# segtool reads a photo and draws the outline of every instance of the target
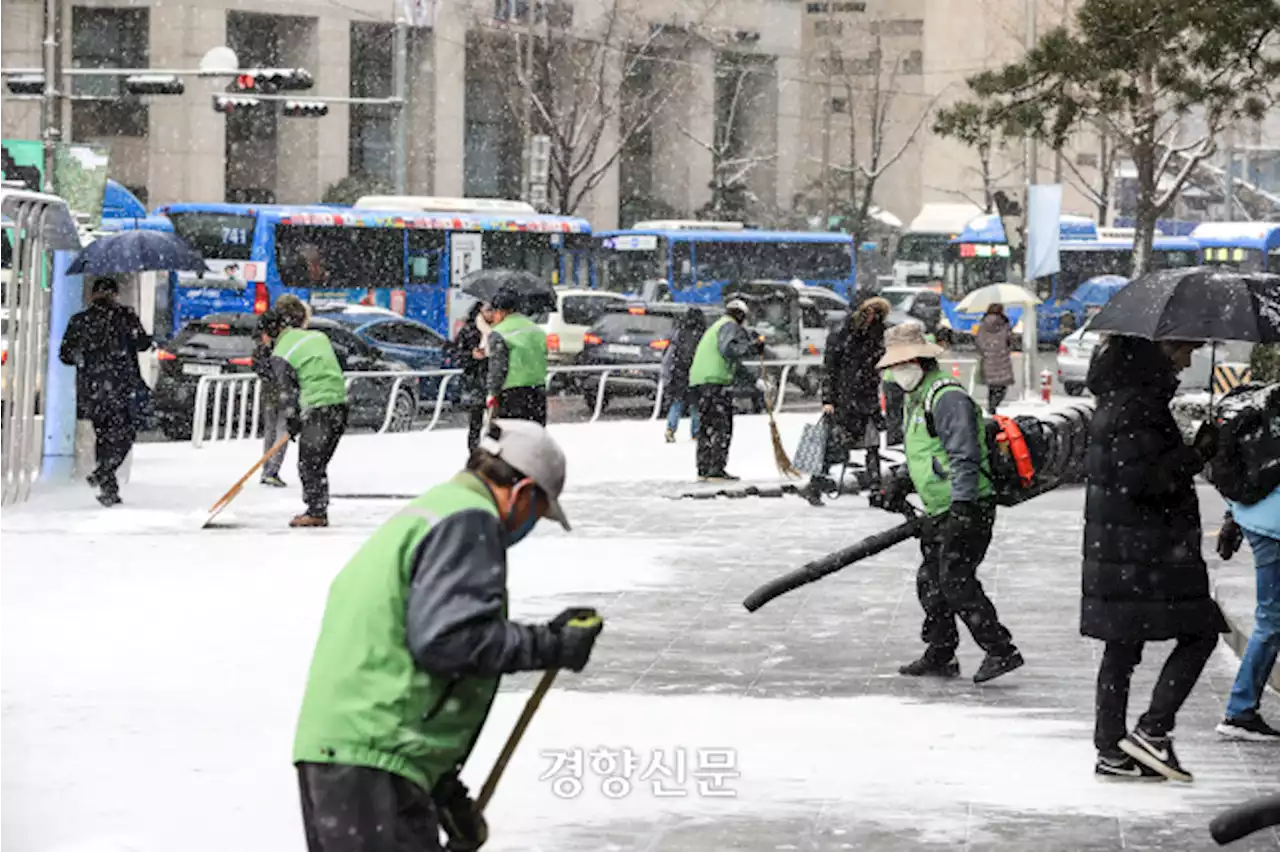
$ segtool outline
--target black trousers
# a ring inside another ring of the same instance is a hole
[[[964,622],[977,644],[986,652],[1007,650],[1011,644],[1011,634],[1000,622],[995,608],[975,574],[989,547],[995,518],[994,502],[977,503],[977,522],[963,535],[953,535],[947,529],[946,516],[934,519],[929,530],[921,538],[922,561],[917,576],[917,592],[924,614],[921,637],[928,646],[927,655],[939,660],[951,659],[959,645],[956,617]]]
[[[1143,731],[1153,736],[1164,736],[1174,729],[1176,714],[1191,692],[1217,643],[1217,635],[1190,635],[1179,637],[1174,648],[1166,660],[1153,691],[1149,708],[1137,722]],[[1144,643],[1107,641],[1098,674],[1095,703],[1095,726],[1094,743],[1099,753],[1109,756],[1120,756],[1119,742],[1127,733],[1127,712],[1131,678],[1134,668],[1140,663]]]
[[[1006,396],[1008,390],[1008,386],[988,386],[988,409],[990,415],[996,415],[998,406],[1002,403]]]
[[[498,394],[496,414],[497,418],[530,420],[545,426],[547,414],[546,391],[541,387],[507,388]]]
[[[95,432],[95,468],[93,476],[103,494],[117,495],[119,490],[116,473],[130,452],[136,437],[136,426],[126,399],[106,399],[94,404],[90,418]]]
[[[299,439],[298,468],[308,515],[315,517],[327,517],[327,508],[329,501],[329,487],[327,469],[347,425],[348,409],[346,405],[332,405],[313,409],[304,416]]]
[[[439,821],[435,806],[428,792],[400,776],[370,768],[337,764],[298,763],[297,767],[301,799],[302,818],[309,852],[441,852]]]
[[[269,451],[286,431],[286,425],[277,400],[264,397],[261,405],[263,432],[263,452]],[[264,477],[273,477],[278,475],[286,456],[288,449],[287,445],[271,456],[264,465],[262,473]]]
[[[696,454],[697,476],[714,476],[725,472],[733,433],[733,398],[731,386],[703,385],[696,388],[698,413],[700,418]]]
[[[473,451],[476,447],[480,439],[486,408],[482,405],[471,407],[469,411],[468,428],[468,450]]]

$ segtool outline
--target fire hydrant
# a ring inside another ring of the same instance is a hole
[[[1042,401],[1047,403],[1051,401],[1052,383],[1052,375],[1050,371],[1046,369],[1041,371],[1040,378],[1041,393]]]

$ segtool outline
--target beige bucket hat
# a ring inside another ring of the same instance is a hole
[[[925,338],[922,326],[914,323],[905,323],[889,328],[885,334],[886,353],[877,364],[878,370],[921,358],[936,358],[945,353],[944,348],[937,344],[928,342]]]

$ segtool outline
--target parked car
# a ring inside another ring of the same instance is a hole
[[[258,321],[257,315],[248,313],[224,313],[210,315],[188,323],[158,352],[159,374],[154,391],[154,402],[161,430],[169,439],[184,440],[191,437],[197,387],[202,376],[253,372],[254,331]],[[328,336],[344,371],[389,371],[410,369],[406,363],[387,358],[337,322],[313,316],[310,327]],[[350,424],[353,428],[380,428],[385,416],[393,383],[393,379],[361,378],[352,381],[349,388]],[[391,430],[404,431],[410,429],[417,412],[419,396],[414,383],[402,383],[396,393]]]
[[[1073,396],[1082,395],[1086,389],[1085,384],[1091,359],[1102,338],[1100,333],[1090,330],[1091,317],[1083,326],[1062,340],[1058,350],[1058,375],[1066,393]],[[1210,389],[1214,363],[1248,364],[1251,357],[1253,344],[1245,342],[1219,343],[1216,347],[1206,345],[1194,351],[1190,366],[1179,374],[1179,392],[1200,391]]]
[[[891,310],[886,322],[890,326],[911,322],[922,325],[926,333],[938,334],[940,321],[942,316],[940,292],[927,287],[894,286],[885,288],[878,294],[890,302]]]
[[[558,310],[534,315],[529,318],[547,334],[548,361],[553,364],[570,364],[575,362],[583,347],[583,336],[604,314],[626,312],[630,301],[621,294],[605,291],[571,288],[557,288]]]
[[[751,306],[750,331],[765,338],[768,360],[822,359],[831,327],[843,320],[848,311],[848,304],[836,294],[818,287],[811,287],[798,282],[753,281],[744,283],[731,283],[724,286],[724,299],[741,297]],[[807,395],[817,395],[821,386],[821,361],[811,366],[797,366],[788,372],[789,382]],[[819,309],[819,303],[827,309]]]
[[[382,308],[353,305],[338,305],[318,308],[313,317],[334,322],[348,330],[387,359],[404,362],[411,370],[438,370],[452,366],[447,342],[444,337],[428,326]],[[432,399],[437,395],[441,379],[437,377],[423,377],[418,382],[420,397]],[[457,400],[458,382],[450,382],[448,392],[450,399]]]
[[[627,366],[659,366],[681,316],[693,306],[702,310],[709,325],[723,315],[723,307],[674,303],[659,303],[645,306],[633,304],[626,313],[610,313],[600,318],[584,336],[584,344],[577,363],[585,365],[615,365],[625,368],[609,375],[605,385],[605,406],[616,397],[639,397],[651,399],[655,397],[660,375],[656,369],[640,370],[625,370]],[[763,410],[763,397],[755,390],[753,377],[750,382],[744,382],[735,387],[735,398],[747,401],[754,412]],[[594,411],[601,376],[587,373],[581,381],[584,403]]]

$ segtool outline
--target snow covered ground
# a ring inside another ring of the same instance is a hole
[[[576,532],[542,528],[511,553],[512,616],[543,620],[567,605],[597,605],[608,623],[588,672],[562,675],[541,709],[490,807],[493,850],[1047,848],[1207,848],[1203,825],[1217,808],[1258,792],[1280,791],[1280,760],[1258,748],[1218,745],[1208,733],[1234,670],[1225,653],[1212,662],[1180,728],[1183,759],[1199,776],[1196,786],[1107,787],[1092,779],[1090,696],[1094,646],[1074,636],[1081,494],[1058,492],[1003,516],[984,578],[1029,659],[1026,669],[984,690],[963,679],[945,684],[904,682],[892,669],[919,649],[913,551],[906,544],[747,616],[739,601],[761,581],[894,522],[853,497],[814,510],[798,499],[683,501],[667,499],[692,484],[693,452],[685,421],[678,444],[664,445],[659,424],[624,422],[552,426],[570,456],[567,508]],[[258,444],[139,446],[122,507],[101,509],[83,485],[44,492],[2,519],[3,846],[33,852],[303,850],[290,754],[296,710],[330,578],[399,501],[335,497],[328,530],[288,530],[300,493],[250,486],[213,529],[200,531],[205,510],[258,455]],[[462,432],[349,437],[330,470],[334,495],[415,494],[456,471],[464,457]],[[510,679],[463,778],[477,790],[534,682],[527,676]],[[729,468],[750,481],[777,481],[764,418],[740,417]],[[640,777],[659,750],[686,760],[686,778],[666,783],[686,796],[660,796]],[[580,795],[560,796],[548,775],[554,750],[588,757]],[[732,797],[714,797],[692,776],[707,753],[733,758]],[[624,796],[604,794],[600,748],[637,761]],[[806,415],[782,415],[783,439],[794,448]],[[962,646],[966,675],[977,665],[977,651]],[[1135,708],[1150,685],[1149,671],[1135,685]],[[1275,834],[1243,848],[1280,849]],[[294,449],[283,472],[294,482]]]

